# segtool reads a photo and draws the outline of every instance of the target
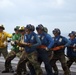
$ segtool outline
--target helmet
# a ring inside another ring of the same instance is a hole
[[[15,33],[12,33],[12,35],[15,35]]]
[[[28,29],[32,31],[33,30],[33,26],[30,24],[29,23],[26,27],[26,29]]]
[[[39,24],[36,28],[37,31],[39,29],[44,30],[44,26],[41,24]]]
[[[75,31],[70,32],[75,34],[75,38],[76,36],[76,31]]]
[[[60,29],[56,28],[53,30],[53,34],[56,33],[58,33],[60,36],[61,32]]]
[[[71,36],[75,36],[75,33],[71,32],[71,34],[70,32],[68,36],[70,37]]]
[[[19,30],[19,27],[21,26],[17,26],[13,29],[15,30]]]
[[[0,28],[2,28],[4,30],[6,29],[4,27],[1,23]]]
[[[35,28],[33,24],[32,27],[32,31],[35,31]]]
[[[46,32],[47,34],[48,30],[45,26],[44,28],[44,32]]]
[[[19,29],[19,31],[24,31],[25,29],[24,25],[23,27],[22,25]]]
[[[75,33],[76,35],[76,31],[71,31],[71,33]]]

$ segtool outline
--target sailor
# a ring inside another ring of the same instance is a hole
[[[8,48],[7,43],[7,38],[11,38],[12,36],[12,34],[10,34],[4,31],[5,29],[6,28],[2,25],[0,25],[0,57],[2,53],[4,58],[5,58],[5,60],[8,54],[8,53],[7,46]]]
[[[38,60],[40,62],[40,64],[43,62],[44,62],[45,65],[45,69],[46,69],[47,75],[53,75],[52,68],[50,64],[49,55],[48,52],[50,48],[52,48],[54,43],[54,42],[51,36],[45,32],[44,32],[44,26],[42,24],[40,24],[36,28],[38,35],[41,41],[41,46],[39,46],[37,50],[38,51]],[[44,46],[44,47],[43,46]],[[42,47],[43,47],[43,48]]]
[[[74,61],[75,63],[76,61],[76,42],[75,33],[71,32],[70,34],[69,32],[69,38],[70,36],[69,40],[71,41],[71,45],[67,48],[67,56],[69,59],[67,62],[68,67],[70,68]]]
[[[61,63],[62,68],[64,71],[64,75],[69,75],[70,73],[69,69],[67,65],[64,52],[65,48],[65,47],[69,46],[71,42],[67,39],[65,37],[61,36],[61,32],[60,29],[56,28],[53,30],[54,38],[54,47],[56,47],[60,46],[60,49],[58,49],[54,51],[54,55],[51,61],[51,64],[55,72],[54,75],[58,75],[58,69],[56,65],[56,61],[59,60]]]

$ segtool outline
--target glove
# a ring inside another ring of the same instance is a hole
[[[33,45],[31,43],[27,43],[27,46],[30,47]]]
[[[46,47],[45,50],[48,51],[50,50]]]
[[[19,49],[21,52],[25,50],[24,49],[23,47],[19,47]]]
[[[10,44],[15,45],[15,42],[13,41],[10,42],[12,43]]]
[[[20,42],[16,40],[15,43],[15,44],[19,44]]]
[[[61,46],[60,48],[65,48],[65,46]]]

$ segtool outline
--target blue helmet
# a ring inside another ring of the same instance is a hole
[[[36,26],[32,25],[32,31],[35,31],[35,27]]]
[[[56,28],[52,31],[54,35],[56,33],[60,35],[61,33],[60,29]]]
[[[73,32],[69,33],[68,37],[69,36],[70,37],[71,36],[75,36],[75,34],[76,33]]]
[[[26,25],[26,29],[32,30],[32,26],[33,25],[30,24]]]
[[[75,33],[76,35],[76,31],[71,31],[71,33]]]
[[[29,31],[34,31],[35,29],[34,25],[29,24],[24,28],[31,30]]]
[[[44,26],[41,24],[39,24],[36,28],[36,30],[40,30],[38,29],[44,30]]]

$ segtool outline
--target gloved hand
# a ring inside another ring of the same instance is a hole
[[[27,43],[27,46],[30,47],[33,45],[31,43]]]
[[[76,49],[76,44],[74,44],[73,47],[74,48]]]
[[[63,46],[59,47],[61,48],[65,48],[64,44]]]
[[[48,51],[50,50],[46,47],[45,50]]]
[[[20,43],[17,39],[15,42],[15,44],[19,44]]]
[[[19,51],[22,51],[20,52],[24,51],[24,48],[23,47],[19,47]]]
[[[11,45],[15,45],[15,42],[13,41],[11,41]]]

